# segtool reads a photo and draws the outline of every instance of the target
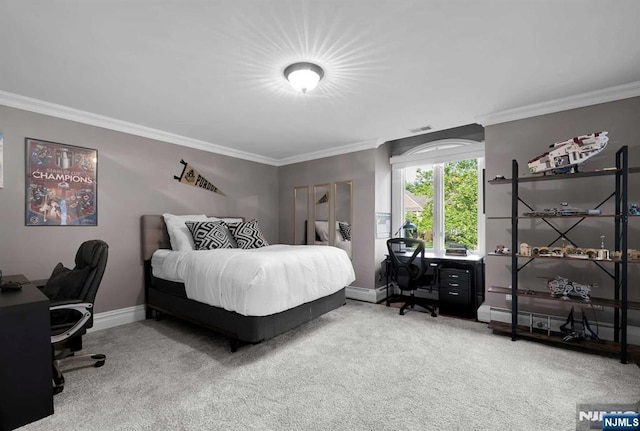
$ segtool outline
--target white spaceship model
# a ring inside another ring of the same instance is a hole
[[[564,141],[555,143],[550,146],[551,150],[529,161],[528,166],[531,173],[551,173],[555,174],[560,173],[576,172],[578,166],[599,153],[606,147],[608,140],[607,131],[580,136]]]

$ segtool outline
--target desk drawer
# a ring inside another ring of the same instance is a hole
[[[469,289],[450,288],[444,287],[439,288],[439,298],[440,306],[444,309],[464,309],[468,307],[471,303],[471,297]]]
[[[439,270],[440,276],[440,280],[445,283],[450,281],[468,284],[470,280],[470,271],[466,270],[447,268],[443,268]]]
[[[441,288],[450,288],[456,290],[469,290],[470,288],[470,284],[468,281],[450,280],[441,280],[439,284],[440,289]]]
[[[454,269],[440,269],[440,277],[439,284],[440,288],[448,288],[456,290],[470,290],[470,275],[469,271]]]

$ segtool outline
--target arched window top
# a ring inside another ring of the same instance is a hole
[[[402,156],[407,155],[421,154],[441,150],[448,150],[456,148],[472,146],[478,145],[479,142],[470,140],[460,139],[444,139],[446,140],[441,140],[429,142],[419,145],[408,150],[402,154]]]
[[[444,139],[423,144],[410,149],[401,155],[390,158],[390,163],[395,167],[399,168],[421,164],[431,164],[464,159],[484,157],[484,142],[462,139]]]

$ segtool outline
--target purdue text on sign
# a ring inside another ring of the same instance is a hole
[[[223,196],[226,196],[222,191],[206,179],[195,169],[189,164],[183,160],[179,161],[184,165],[183,170],[180,176],[174,176],[174,178],[182,183],[196,187],[202,188],[219,194]]]

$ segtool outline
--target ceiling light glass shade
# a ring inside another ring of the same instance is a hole
[[[317,86],[324,73],[322,68],[315,64],[302,62],[289,65],[284,71],[284,75],[289,82],[295,89],[304,93],[313,89]]]

